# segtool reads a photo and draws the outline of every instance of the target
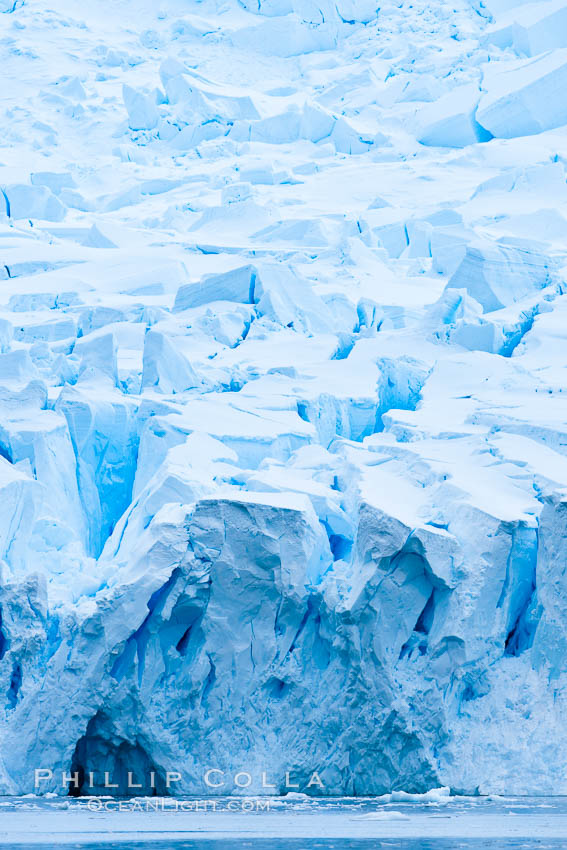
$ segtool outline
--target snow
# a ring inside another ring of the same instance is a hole
[[[112,772],[124,794],[128,772],[154,773],[162,791],[169,771],[182,773],[176,795],[201,794],[204,770],[251,771],[250,788],[228,781],[215,795],[271,794],[308,807],[313,795],[379,795],[378,808],[356,814],[361,837],[392,836],[413,823],[405,805],[450,806],[451,794],[558,794],[567,790],[565,537],[567,533],[566,253],[567,149],[565,3],[553,0],[534,3],[402,0],[390,3],[300,0],[70,3],[38,0],[2,6],[0,190],[0,794],[67,795],[61,772]],[[34,768],[50,768],[54,775],[35,788]],[[469,820],[447,835],[469,835]],[[298,780],[295,792],[285,782],[290,770]],[[296,836],[315,835],[323,819]],[[324,789],[308,784],[316,770]]]

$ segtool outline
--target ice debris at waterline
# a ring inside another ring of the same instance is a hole
[[[304,0],[178,0],[77,3],[11,0],[0,4],[3,118],[0,157],[0,701],[0,790],[6,794],[33,793],[35,768],[54,772],[38,791],[67,795],[66,775],[105,777],[127,794],[128,775],[146,777],[143,793],[164,793],[170,772],[183,776],[170,793],[203,794],[203,774],[213,767],[231,780],[214,793],[286,793],[286,773],[301,792],[340,795],[422,793],[444,785],[459,793],[567,793],[567,582],[567,182],[567,26],[564,2],[512,3],[507,0],[344,0],[314,4]],[[251,785],[238,789],[232,779],[239,770],[252,775]]]

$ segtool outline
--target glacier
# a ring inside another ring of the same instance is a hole
[[[108,793],[107,773],[117,794],[145,793],[350,795],[421,794],[440,787],[464,794],[567,794],[567,346],[567,19],[564,0],[518,3],[501,0],[322,0],[116,0],[78,6],[68,0],[0,0],[0,53],[4,75],[0,173],[0,795]],[[225,779],[214,789],[202,779],[211,768]]]

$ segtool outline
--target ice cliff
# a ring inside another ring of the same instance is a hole
[[[36,767],[54,771],[38,790],[67,794],[61,772],[102,776],[106,770],[125,794],[129,770],[162,793],[168,771],[183,773],[172,792],[204,794],[203,773],[213,767],[227,775],[219,794],[232,792],[238,770],[252,774],[247,792],[262,793],[262,771],[282,794],[287,771],[302,792],[316,770],[327,794],[372,794],[446,786],[465,793],[567,793],[567,181],[567,12],[564,0],[524,4],[502,0],[253,0],[103,0],[90,4],[60,0],[0,0],[1,109],[0,190],[0,793],[33,793]]]

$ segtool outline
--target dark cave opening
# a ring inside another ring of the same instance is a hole
[[[0,605],[0,661],[3,659],[9,647],[9,643],[3,631],[2,607]]]
[[[71,764],[68,796],[75,797],[108,795],[117,797],[166,796],[168,792],[162,771],[155,766],[143,746],[139,743],[117,738],[113,732],[109,720],[103,715],[97,714],[90,720],[85,733],[77,742]]]

